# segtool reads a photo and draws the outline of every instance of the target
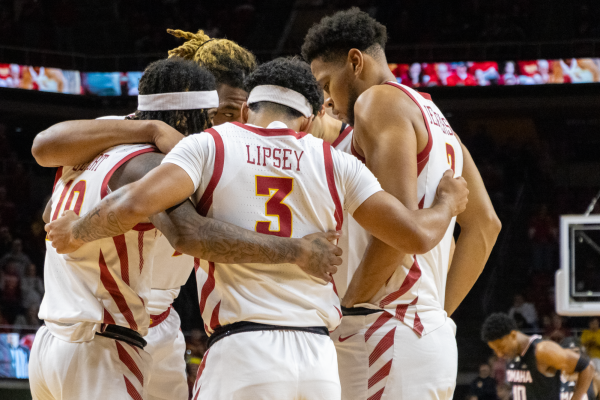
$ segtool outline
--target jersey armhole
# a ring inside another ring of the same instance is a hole
[[[219,182],[223,172],[224,162],[224,146],[222,138],[218,132],[215,129],[211,128],[205,131],[212,136],[215,144],[215,156],[213,174],[204,192],[196,206],[196,210],[200,215],[205,216],[207,215],[209,210],[212,205],[214,192]]]
[[[341,230],[343,223],[343,209],[339,197],[335,181],[333,159],[332,160],[331,145],[323,140],[323,148],[325,169],[327,182],[330,193],[335,206],[335,210],[336,228],[337,231]]]

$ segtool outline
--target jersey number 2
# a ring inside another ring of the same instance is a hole
[[[269,196],[265,204],[265,215],[270,216],[277,217],[279,228],[278,230],[271,230],[271,221],[256,221],[255,231],[261,233],[273,235],[281,237],[291,237],[292,233],[293,220],[291,208],[283,202],[293,190],[293,178],[289,178],[262,176],[256,175],[256,196]]]

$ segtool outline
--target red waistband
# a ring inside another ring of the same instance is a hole
[[[150,328],[158,326],[161,323],[170,315],[170,313],[172,306],[168,306],[170,307],[162,313],[158,315],[150,315]]]

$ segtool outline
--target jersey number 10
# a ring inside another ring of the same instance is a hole
[[[292,237],[293,218],[291,209],[283,202],[293,190],[294,182],[293,178],[262,176],[256,175],[256,196],[269,196],[265,204],[265,215],[271,217],[277,217],[279,230],[271,230],[271,221],[257,221],[255,227],[256,232],[273,235],[281,237]]]
[[[526,387],[521,385],[513,385],[512,391],[513,393],[513,400],[527,400],[526,391]]]
[[[86,187],[86,180],[81,180],[76,183],[73,187],[67,199],[66,204],[64,210],[68,210],[72,209],[77,215],[79,215],[85,195]],[[52,221],[56,220],[60,216],[60,212],[63,206],[65,199],[66,195],[71,187],[73,180],[67,182],[61,194],[58,204],[52,217]],[[75,204],[73,208],[71,208],[74,200]],[[75,197],[75,193],[77,195],[76,200]]]

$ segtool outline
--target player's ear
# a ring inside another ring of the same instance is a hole
[[[310,132],[313,122],[316,117],[317,116],[311,115],[312,116],[308,118],[306,117],[302,117],[302,121],[299,132],[306,132],[306,133]]]
[[[348,56],[348,62],[350,66],[351,66],[353,70],[353,74],[357,77],[360,75],[364,67],[364,57],[363,53],[359,50],[354,48],[349,51]]]
[[[246,124],[248,120],[249,108],[246,102],[245,101],[242,105],[241,110],[241,115],[242,123]]]

